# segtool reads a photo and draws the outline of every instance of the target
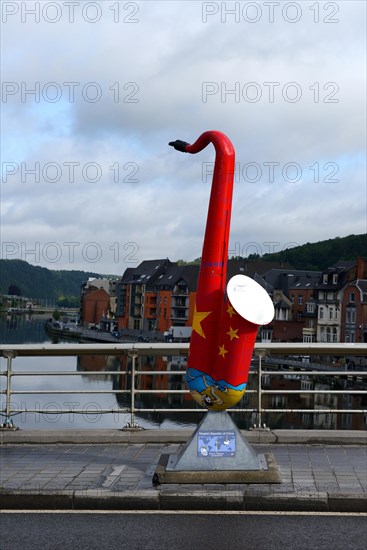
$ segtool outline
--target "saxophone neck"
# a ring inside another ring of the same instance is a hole
[[[198,139],[192,144],[190,144],[181,140],[177,140],[174,142],[170,142],[169,145],[174,147],[178,151],[195,154],[201,151],[211,143],[212,143],[216,151],[216,154],[227,158],[234,161],[235,153],[233,145],[227,136],[219,131],[213,130],[211,131],[207,131],[200,135]]]

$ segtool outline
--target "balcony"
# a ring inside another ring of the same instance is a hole
[[[182,320],[188,320],[189,316],[188,309],[184,308],[181,309],[177,308],[179,309],[174,308],[176,309],[171,310],[171,314],[170,318],[173,320],[179,319]]]
[[[179,295],[186,296],[189,294],[189,290],[187,286],[183,285],[176,285],[173,290],[172,293],[174,295]]]

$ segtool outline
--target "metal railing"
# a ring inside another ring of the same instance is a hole
[[[126,428],[138,428],[135,417],[136,413],[162,413],[166,412],[185,413],[203,412],[203,408],[145,408],[136,406],[136,394],[189,394],[188,389],[139,389],[136,383],[137,377],[145,375],[185,375],[184,370],[137,370],[136,360],[141,356],[184,356],[188,354],[189,344],[184,343],[148,344],[140,343],[130,344],[52,344],[0,345],[0,357],[6,358],[6,370],[0,372],[0,376],[6,378],[6,387],[2,392],[5,396],[5,407],[1,414],[6,417],[2,428],[14,428],[13,416],[22,413],[43,413],[39,409],[23,408],[11,408],[11,396],[18,394],[125,394],[130,394],[130,404],[126,408],[89,410],[89,413],[130,414],[130,422]],[[326,375],[331,377],[356,376],[361,379],[367,376],[367,366],[357,371],[351,371],[340,368],[329,367],[313,369],[314,362],[309,365],[292,360],[293,368],[298,370],[269,370],[271,363],[265,368],[262,363],[268,356],[300,356],[304,357],[315,356],[343,357],[348,356],[367,358],[367,344],[279,343],[256,343],[253,356],[258,360],[254,370],[258,376],[257,389],[247,389],[246,394],[257,394],[256,408],[228,408],[228,412],[238,412],[255,413],[257,417],[256,427],[262,427],[262,413],[359,413],[367,415],[367,409],[359,408],[353,409],[331,408],[263,408],[263,396],[267,394],[283,395],[290,394],[302,394],[357,395],[362,396],[367,395],[367,390],[298,389],[294,390],[281,388],[270,390],[263,388],[263,376],[315,376]],[[18,357],[86,356],[84,355],[127,356],[132,360],[130,370],[118,371],[42,371],[17,371],[14,367],[14,360]],[[117,377],[128,375],[131,382],[129,389],[83,390],[12,390],[12,379],[16,376],[47,376],[51,375],[66,376],[88,375],[99,376],[113,375]],[[82,412],[74,408],[68,409],[47,410],[47,414],[66,414]]]

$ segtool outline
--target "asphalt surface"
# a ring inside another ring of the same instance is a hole
[[[268,515],[263,513],[255,515],[248,512],[225,514],[221,512],[214,515],[209,513],[188,513],[183,515],[182,511],[172,514],[160,512],[154,513],[82,513],[9,513],[1,515],[1,550],[63,549],[68,548],[75,550],[105,549],[112,550],[184,550],[208,547],[214,550],[225,548],[232,550],[283,550],[288,547],[294,550],[366,550],[367,524],[365,515],[327,515],[318,513],[305,515],[277,514]]]
[[[53,432],[2,432],[0,452],[1,508],[6,509],[40,509],[171,510],[266,510],[367,512],[367,444],[366,432],[315,432],[298,431],[256,432],[244,432],[257,454],[272,453],[282,478],[282,483],[247,483],[165,484],[153,486],[152,481],[155,470],[162,454],[174,454],[180,451],[189,434],[156,430],[139,432],[66,432],[57,434]]]

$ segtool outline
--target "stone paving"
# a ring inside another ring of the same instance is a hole
[[[98,491],[104,495],[131,492],[154,496],[159,492],[171,491],[184,494],[198,492],[228,494],[232,492],[245,496],[286,494],[300,497],[310,495],[316,497],[323,494],[342,496],[367,497],[367,446],[359,445],[306,445],[294,444],[252,445],[257,453],[273,453],[282,477],[282,484],[193,485],[170,485],[153,487],[152,478],[161,454],[174,454],[181,448],[181,444],[147,443],[121,443],[116,444],[27,444],[21,445],[3,444],[0,449],[0,478],[3,494],[16,493],[38,493],[51,494],[59,492]]]

